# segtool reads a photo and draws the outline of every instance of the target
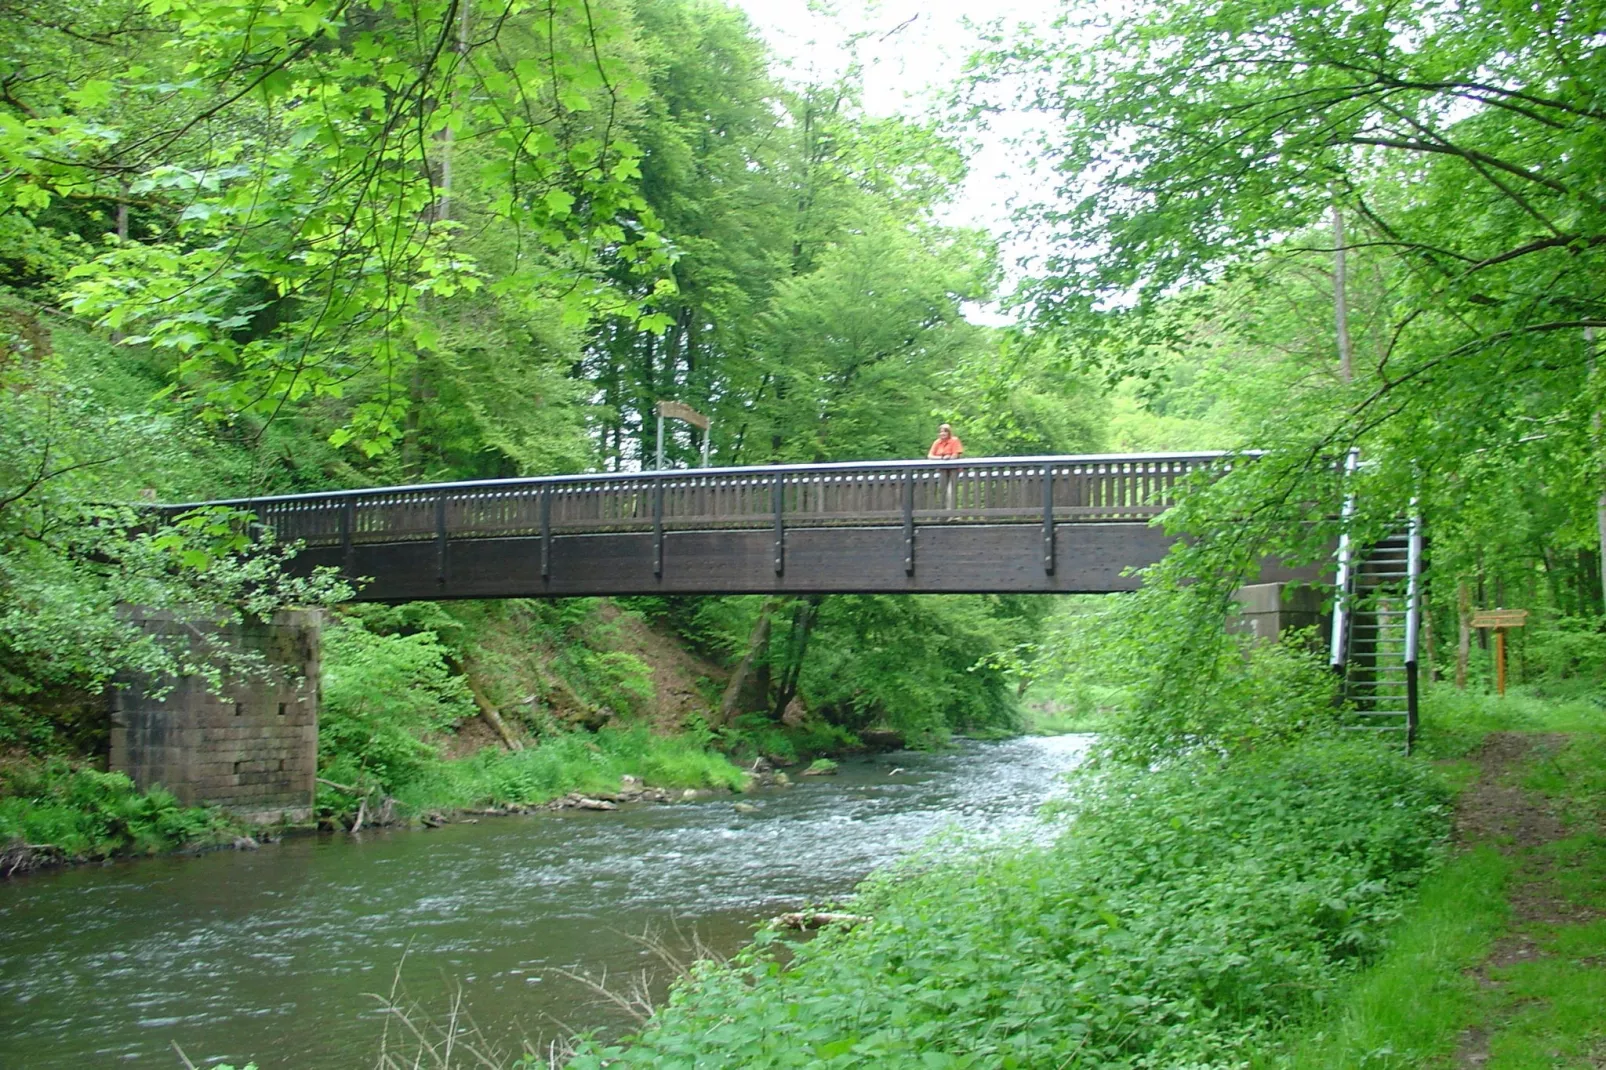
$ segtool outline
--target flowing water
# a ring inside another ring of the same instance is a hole
[[[760,919],[808,901],[846,894],[869,870],[905,854],[947,826],[985,836],[1031,826],[1036,806],[1056,790],[1056,775],[1080,761],[1088,736],[967,743],[940,755],[904,752],[842,763],[840,774],[734,798],[482,820],[435,830],[292,838],[255,852],[222,852],[71,869],[0,883],[0,1067],[178,1066],[175,1041],[198,1066],[219,1060],[301,1070],[372,1066],[384,1021],[373,994],[388,993],[399,978],[408,996],[441,1015],[455,992],[486,1035],[504,1049],[577,1029],[619,1029],[623,1019],[563,972],[628,978],[654,960],[632,936],[672,923],[722,953],[743,945]],[[735,810],[738,800],[759,808],[752,814]]]

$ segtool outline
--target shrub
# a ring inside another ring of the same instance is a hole
[[[695,740],[680,736],[659,736],[640,726],[609,726],[594,735],[582,732],[560,733],[544,738],[539,746],[518,752],[487,749],[455,762],[437,762],[398,792],[399,802],[413,810],[441,807],[461,807],[488,802],[500,805],[541,803],[571,793],[615,792],[627,773],[660,787],[719,787],[742,791],[748,777],[724,758],[701,748]]]
[[[1112,768],[1083,779],[1084,802],[1053,846],[966,851],[961,862],[927,857],[867,881],[853,909],[874,919],[858,929],[828,932],[812,943],[782,946],[767,932],[729,966],[705,965],[677,991],[642,1035],[617,1046],[586,1045],[570,1065],[576,1070],[677,1065],[942,1067],[1194,1067],[1236,1065],[1240,1043],[1301,1013],[1375,952],[1403,894],[1436,862],[1447,825],[1447,794],[1430,770],[1367,742],[1311,740],[1229,761],[1198,754],[1156,774]]]
[[[128,852],[151,852],[191,843],[213,841],[233,833],[234,825],[218,811],[184,806],[172,794],[159,788],[141,793],[126,775],[73,767],[62,759],[16,765],[0,771],[0,845],[19,840],[32,844],[57,846],[68,857],[99,857]]]
[[[450,671],[446,650],[433,632],[424,631],[409,635],[377,635],[355,620],[344,620],[325,630],[323,639],[322,692],[319,733],[319,763],[325,777],[347,785],[367,777],[392,792],[420,776],[439,753],[425,738],[477,713],[464,680]]]

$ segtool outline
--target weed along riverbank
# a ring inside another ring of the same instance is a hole
[[[841,759],[835,775],[800,779],[792,786],[671,804],[623,804],[613,813],[574,809],[410,832],[395,830],[290,838],[259,850],[54,870],[0,885],[0,1066],[65,1067],[111,1064],[171,1068],[175,1040],[199,1066],[220,1061],[274,1068],[333,1070],[372,1064],[386,1020],[373,996],[388,997],[399,970],[399,1001],[440,1022],[457,994],[504,1064],[538,1041],[596,1028],[615,1036],[637,1024],[570,974],[628,987],[648,967],[652,998],[662,998],[671,974],[634,939],[650,929],[683,957],[693,937],[724,956],[738,952],[763,920],[807,902],[846,895],[869,872],[921,846],[933,833],[983,837],[1035,827],[1037,807],[1063,789],[1057,778],[1087,751],[1086,736],[961,743],[951,750]]]

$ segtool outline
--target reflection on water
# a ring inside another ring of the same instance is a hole
[[[615,1023],[578,985],[554,971],[627,973],[643,966],[646,953],[630,936],[674,918],[718,950],[732,950],[778,907],[845,893],[871,869],[920,845],[933,832],[949,826],[984,834],[1025,827],[1061,772],[1081,760],[1088,736],[970,743],[943,754],[900,753],[841,763],[840,775],[746,796],[757,812],[737,813],[730,797],[674,806],[641,805],[610,813],[575,811],[447,826],[443,830],[297,838],[261,850],[78,868],[0,884],[0,1067],[174,1066],[173,1040],[194,1060],[256,1060],[262,1068],[344,1068],[371,1063],[380,1027],[373,993],[388,992],[398,970],[411,995],[432,1003],[460,985],[466,1005],[487,1032],[506,1042]]]

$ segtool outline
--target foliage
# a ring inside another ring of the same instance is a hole
[[[217,811],[183,806],[172,794],[159,788],[142,794],[123,773],[104,773],[56,760],[0,764],[0,845],[20,841],[36,846],[51,845],[70,858],[97,858],[126,853],[147,853],[194,843],[214,842],[233,835],[234,826]]]
[[[260,672],[257,662],[211,640],[209,628],[267,616],[285,605],[314,604],[343,596],[349,589],[327,573],[300,580],[282,570],[295,548],[248,536],[244,517],[225,509],[198,509],[160,520],[134,506],[140,491],[195,458],[183,423],[160,414],[118,407],[81,382],[85,355],[55,352],[41,345],[0,364],[0,696],[26,697],[46,686],[68,684],[98,691],[118,669],[135,669],[156,678],[200,672],[216,681],[223,672]],[[123,604],[171,614],[195,626],[188,635],[166,636],[144,628],[118,610]]]
[[[1085,781],[1077,816],[1051,848],[1014,847],[967,854],[964,863],[925,859],[870,880],[854,904],[874,921],[803,945],[779,945],[771,932],[727,967],[707,965],[677,991],[643,1034],[619,1046],[587,1046],[570,1066],[685,1066],[712,1059],[755,1067],[873,1063],[878,1066],[1199,1066],[1235,1064],[1243,1042],[1297,1016],[1379,952],[1402,897],[1436,863],[1447,822],[1444,790],[1426,769],[1369,745],[1313,740],[1224,761],[1201,755],[1154,773],[1112,772]]]
[[[1600,957],[1606,934],[1598,919],[1606,867],[1606,844],[1596,833],[1606,793],[1606,742],[1598,710],[1591,717],[1580,703],[1556,703],[1514,693],[1501,700],[1440,687],[1424,721],[1429,742],[1470,738],[1474,744],[1495,730],[1513,735],[1490,753],[1509,757],[1517,740],[1529,745],[1526,757],[1516,769],[1462,762],[1466,784],[1477,778],[1486,793],[1468,806],[1455,858],[1424,884],[1384,958],[1332,1001],[1282,1036],[1254,1046],[1249,1065],[1259,1068],[1419,1067],[1459,1057],[1498,1068],[1573,1061],[1582,1064],[1599,1045],[1599,1007],[1606,984]],[[1533,827],[1528,817],[1538,809],[1555,814],[1567,832]],[[1524,949],[1515,957],[1502,950],[1514,946]]]
[[[1031,645],[1013,655],[1022,672],[1030,673],[1038,691],[1061,696],[1074,708],[1090,714],[1101,707],[1110,719],[1103,747],[1107,754],[1145,766],[1200,747],[1223,753],[1252,750],[1334,727],[1338,711],[1335,679],[1311,636],[1292,632],[1274,644],[1222,627],[1224,596],[1218,584],[1203,582],[1166,586],[1175,573],[1161,569],[1138,594],[1072,603],[1053,619],[1041,645]]]
[[[906,597],[838,596],[822,603],[810,661],[804,666],[800,684],[810,706],[837,723],[855,729],[883,725],[899,731],[914,744],[941,741],[951,731],[1018,726],[1017,698],[1002,672],[983,661],[1000,647],[1028,637],[1046,607],[1040,600],[1006,596],[940,596]]]
[[[722,756],[701,747],[695,738],[655,735],[644,726],[606,726],[597,733],[567,732],[544,737],[538,746],[517,753],[487,748],[469,757],[431,765],[398,793],[398,801],[409,811],[480,805],[536,805],[573,792],[586,793],[617,793],[623,776],[630,775],[656,786],[671,788],[715,788],[744,791],[749,778]]]
[[[441,344],[423,306],[485,285],[478,244],[457,235],[450,202],[502,235],[524,233],[535,254],[499,263],[493,290],[562,302],[582,320],[595,308],[640,316],[640,307],[602,281],[593,264],[604,248],[621,264],[661,259],[650,215],[632,187],[640,150],[617,135],[621,115],[642,92],[628,61],[628,18],[611,6],[559,0],[510,8],[464,0],[397,0],[358,7],[334,0],[300,0],[242,5],[209,1],[86,0],[25,24],[17,59],[30,73],[27,91],[7,98],[0,148],[11,165],[1,193],[36,231],[59,234],[65,214],[91,232],[111,206],[143,210],[137,239],[124,216],[117,235],[93,234],[67,273],[73,305],[88,316],[175,355],[174,373],[218,421],[273,413],[306,397],[342,397],[359,376],[367,388],[334,436],[373,455],[399,440],[408,394],[385,389]]]
[[[1485,1021],[1471,997],[1478,984],[1473,972],[1502,928],[1508,912],[1503,893],[1512,864],[1488,846],[1457,856],[1426,881],[1383,958],[1332,1003],[1282,1037],[1268,1038],[1261,1049],[1252,1053],[1251,1066],[1280,1068],[1415,1067],[1451,1053],[1463,1031]]]
[[[1521,651],[1524,673],[1550,680],[1581,678],[1591,685],[1598,684],[1606,675],[1606,620],[1596,617],[1563,617],[1536,629],[1533,639],[1524,643]]]
[[[391,793],[418,777],[439,758],[436,747],[428,740],[476,712],[465,681],[448,669],[445,650],[433,633],[427,631],[405,636],[375,634],[350,619],[331,626],[323,632],[321,703],[319,733],[319,764],[323,777],[344,784],[372,783]]]
[[[708,740],[739,763],[747,765],[761,756],[777,764],[788,765],[828,754],[839,754],[859,748],[862,742],[850,731],[821,718],[812,717],[795,726],[773,721],[766,713],[742,715],[716,733],[710,730]]]
[[[1446,666],[1469,607],[1526,605],[1541,619],[1596,617],[1603,609],[1596,509],[1602,484],[1597,333],[1605,322],[1599,281],[1606,222],[1591,178],[1602,170],[1601,51],[1589,31],[1600,12],[1592,2],[1538,10],[1438,3],[1305,8],[1261,0],[1138,4],[1113,17],[1084,3],[1053,24],[993,38],[958,97],[976,118],[1000,107],[1025,107],[1043,119],[1034,153],[1047,194],[1021,214],[1035,236],[1034,260],[1019,299],[1030,307],[1036,329],[1119,383],[1114,438],[1139,447],[1254,447],[1266,453],[1193,493],[1168,524],[1195,537],[1170,575],[1212,578],[1220,596],[1191,603],[1208,621],[1222,620],[1228,592],[1269,552],[1315,561],[1338,535],[1341,502],[1353,494],[1351,533],[1363,545],[1420,512],[1433,539],[1428,658]],[[1568,638],[1533,639],[1551,669],[1584,634],[1567,628]],[[1365,461],[1341,486],[1337,470],[1352,447]],[[1167,657],[1178,689],[1190,681],[1188,659]]]
[[[453,667],[463,648],[487,642],[499,619],[481,607],[414,603],[399,607],[367,607],[325,629],[319,754],[320,774],[328,783],[320,791],[320,806],[327,817],[354,809],[359,798],[375,790],[394,796],[407,813],[483,805],[537,805],[572,792],[616,792],[627,773],[658,787],[744,788],[748,778],[712,748],[712,734],[694,732],[669,736],[655,734],[640,722],[615,718],[596,732],[564,728],[548,717],[532,725],[531,746],[513,753],[494,747],[451,760],[442,753],[441,743],[460,722],[478,713],[467,680]],[[633,664],[625,682],[652,693],[637,658],[621,652],[613,652]],[[448,644],[432,629],[411,629],[418,623],[435,624],[453,638]],[[603,684],[616,677],[618,660],[605,661]],[[573,687],[593,690],[602,684],[575,676]],[[592,613],[568,606],[577,622],[594,620]],[[403,630],[385,635],[386,626]]]

